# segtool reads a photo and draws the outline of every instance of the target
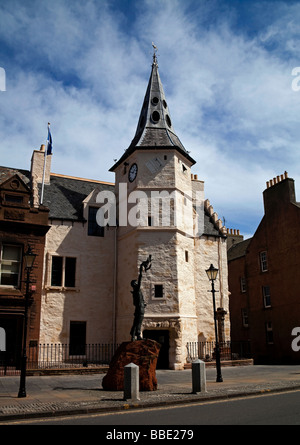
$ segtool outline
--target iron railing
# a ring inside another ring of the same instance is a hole
[[[87,344],[83,345],[65,344],[41,344],[27,347],[27,369],[52,369],[56,368],[61,369],[85,367],[96,367],[100,365],[109,365],[116,350],[119,345],[109,344]],[[221,360],[234,360],[246,358],[252,358],[250,346],[250,342],[231,342],[230,341],[220,343]],[[215,342],[189,342],[187,345],[187,362],[189,363],[198,358],[204,361],[213,361],[215,358]],[[20,367],[20,360],[16,361],[6,353],[0,353],[0,375],[18,375]]]
[[[63,368],[84,366],[85,367],[90,366],[105,365],[109,364],[118,346],[119,345],[110,344],[88,344],[82,345],[60,344],[41,344],[34,347],[30,347],[27,362],[27,368],[36,369]]]
[[[221,360],[231,360],[248,359],[252,358],[250,342],[246,341],[240,342],[234,342],[228,341],[219,343],[220,352]],[[191,362],[197,359],[200,359],[204,361],[211,361],[215,360],[215,354],[216,342],[187,342],[187,362]]]
[[[27,369],[48,369],[59,368],[57,369],[67,368],[90,367],[109,364],[118,346],[114,344],[88,344],[75,346],[70,344],[40,344],[35,346],[29,346],[27,349]],[[17,375],[18,373],[19,364],[9,359],[7,355],[2,354],[0,358],[0,375]]]

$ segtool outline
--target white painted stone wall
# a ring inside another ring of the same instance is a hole
[[[87,224],[54,221],[46,237],[44,290],[42,300],[40,343],[69,343],[70,321],[87,321],[87,343],[104,343],[113,341],[114,273],[114,228],[106,229],[104,238],[87,236]],[[76,268],[76,289],[55,288],[51,286],[51,255],[76,257],[77,261]]]

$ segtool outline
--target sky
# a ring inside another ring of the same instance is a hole
[[[0,165],[29,170],[32,151],[46,143],[48,122],[50,122],[53,141],[52,172],[67,175],[114,182],[114,174],[108,171],[116,159],[120,158],[134,137],[151,70],[154,41],[157,48],[159,70],[175,131],[196,163],[192,172],[205,182],[205,195],[228,228],[237,229],[247,238],[253,235],[263,216],[263,192],[269,179],[286,172],[294,179],[300,202],[300,1],[207,0],[0,0]]]

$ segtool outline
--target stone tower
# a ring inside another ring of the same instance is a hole
[[[142,289],[147,306],[143,326],[143,336],[157,340],[162,344],[160,358],[162,366],[178,369],[182,368],[186,360],[186,345],[188,341],[197,341],[202,334],[206,340],[210,337],[198,326],[201,321],[201,303],[196,293],[199,286],[199,278],[196,274],[199,266],[199,254],[203,260],[211,248],[211,240],[204,254],[201,255],[200,239],[205,229],[204,198],[204,183],[191,174],[191,168],[195,163],[183,145],[175,132],[159,74],[156,53],[154,52],[151,72],[135,135],[129,147],[111,169],[115,174],[118,225],[116,249],[117,255],[116,342],[129,341],[134,309],[131,293],[130,281],[137,278],[139,265],[152,254],[152,269],[143,275]],[[213,224],[215,238],[226,239],[216,218]],[[207,262],[203,261],[203,270],[209,267],[212,258],[208,255]],[[213,327],[213,314],[209,314],[210,322]],[[219,247],[214,243],[215,250],[219,252]],[[207,290],[203,298],[208,299]],[[207,289],[209,285],[205,277]]]

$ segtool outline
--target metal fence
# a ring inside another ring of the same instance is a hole
[[[119,345],[109,344],[88,344],[84,345],[64,344],[40,344],[35,346],[31,346],[27,348],[27,369],[61,369],[85,367],[95,367],[101,365],[109,365],[114,354]],[[229,341],[220,343],[220,348],[221,360],[235,360],[248,358],[252,358],[250,346],[250,342],[233,342]],[[199,358],[204,361],[213,361],[215,358],[215,342],[189,342],[187,345],[187,363]],[[7,354],[2,352],[0,355],[0,375],[18,375],[20,367],[20,358],[19,356],[18,363]]]
[[[109,364],[118,346],[119,345],[107,344],[89,344],[76,346],[69,344],[41,344],[34,347],[30,347],[27,362],[27,369],[38,369],[63,368],[84,366],[85,367],[90,366],[105,365]]]
[[[248,359],[252,358],[250,342],[246,341],[242,342],[234,342],[228,341],[226,342],[219,343],[220,353],[221,360],[231,360]],[[187,342],[187,362],[192,362],[193,360],[200,359],[204,361],[211,361],[215,360],[215,352],[216,342]]]
[[[89,367],[109,364],[116,350],[119,345],[109,344],[89,344],[76,346],[68,344],[41,344],[34,346],[27,347],[27,369],[50,369],[59,368],[57,369],[68,368]],[[18,373],[19,364],[11,362],[13,361],[6,356],[3,353],[0,359],[0,375],[17,375]]]

